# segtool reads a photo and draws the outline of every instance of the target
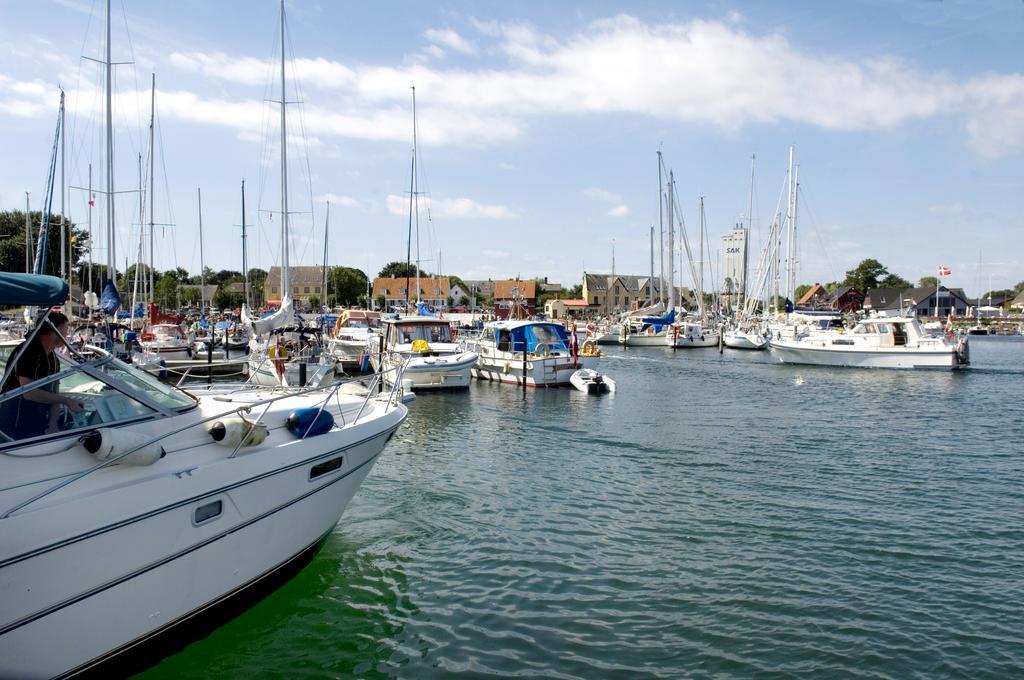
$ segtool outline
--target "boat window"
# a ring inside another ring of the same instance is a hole
[[[890,329],[888,324],[877,324],[877,332],[881,334],[886,335],[890,333]]]
[[[134,368],[116,359],[99,367],[101,371],[122,382],[132,388],[144,393],[147,397],[163,406],[175,410],[192,406],[197,402],[185,393],[161,382],[157,379],[144,371]]]
[[[546,346],[550,349],[565,349],[564,341],[568,338],[567,333],[560,327],[549,324],[535,324],[528,327],[527,337],[528,339],[528,349],[535,352],[538,347]],[[564,333],[559,333],[557,329],[561,329]]]
[[[222,514],[223,506],[222,500],[217,500],[197,507],[194,511],[193,524],[199,525],[214,519]]]
[[[0,441],[5,442],[27,439],[59,432],[66,432],[152,416],[155,411],[131,396],[84,372],[80,371],[59,378],[53,376],[37,382],[35,389],[53,393],[57,392],[78,402],[83,408],[76,413],[61,404],[53,407],[26,399],[24,394],[3,399],[0,403]]]
[[[342,467],[344,459],[343,455],[324,462],[319,463],[311,467],[309,474],[310,481],[317,478],[339,469]]]

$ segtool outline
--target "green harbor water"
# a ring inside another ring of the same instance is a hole
[[[776,365],[770,353],[611,348],[600,369],[618,381],[618,394],[593,398],[567,389],[522,391],[510,386],[476,383],[465,393],[422,395],[310,567],[246,613],[143,674],[150,678],[515,676],[553,678],[813,675],[817,677],[1020,677],[1024,675],[1024,347],[1019,338],[972,338],[972,368],[958,373],[807,368]]]

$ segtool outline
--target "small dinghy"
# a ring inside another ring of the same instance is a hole
[[[598,394],[611,393],[615,392],[615,382],[606,376],[603,376],[595,370],[583,368],[576,371],[570,376],[570,383],[577,389],[582,392],[589,394]]]

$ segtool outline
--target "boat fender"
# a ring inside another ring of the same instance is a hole
[[[510,371],[510,362],[506,361],[503,366],[502,370],[503,374],[507,375]]]
[[[106,428],[100,428],[87,433],[80,438],[79,443],[99,461],[109,460],[152,439],[149,435],[122,429]],[[165,456],[166,452],[159,443],[154,442],[118,460],[117,463],[139,466],[151,465]]]
[[[208,431],[213,440],[222,446],[234,448],[238,446],[244,447],[260,445],[268,437],[269,429],[264,423],[249,420],[240,416],[232,416],[214,422]]]
[[[288,430],[294,435],[301,438],[321,435],[331,430],[335,422],[331,412],[313,407],[294,410],[288,417],[286,423]]]

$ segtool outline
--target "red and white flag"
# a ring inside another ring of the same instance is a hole
[[[951,268],[941,265],[938,268],[938,276],[947,276],[951,275]]]

